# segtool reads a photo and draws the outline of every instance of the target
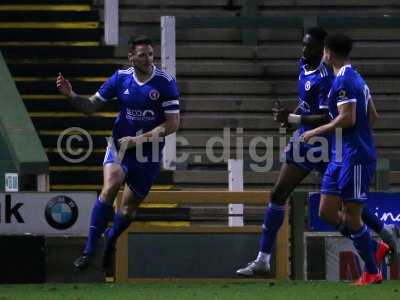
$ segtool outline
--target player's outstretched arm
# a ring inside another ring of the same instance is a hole
[[[94,113],[103,103],[103,101],[94,95],[87,97],[82,96],[77,94],[73,91],[71,83],[66,79],[65,79],[61,73],[59,73],[56,82],[57,87],[60,93],[67,97],[72,105],[77,109],[82,112],[89,115]]]

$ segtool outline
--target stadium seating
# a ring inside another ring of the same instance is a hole
[[[49,1],[41,0],[29,5],[3,1],[0,6],[1,20],[0,24],[2,51],[50,159],[50,189],[99,189],[101,180],[101,163],[106,142],[105,137],[109,135],[116,108],[115,104],[109,103],[95,116],[87,117],[75,111],[55,90],[54,78],[59,71],[69,78],[77,91],[86,94],[92,93],[117,67],[126,64],[127,41],[130,34],[145,33],[158,43],[160,39],[159,16],[174,15],[178,17],[226,17],[243,16],[242,1],[234,0],[198,1],[164,0],[120,0],[120,45],[116,49],[102,45],[102,1],[77,0],[71,1],[59,1],[57,5],[49,5]],[[296,100],[296,63],[299,53],[302,28],[283,28],[279,29],[257,28],[257,46],[244,45],[242,31],[238,28],[177,28],[177,75],[182,95],[183,120],[179,135],[190,141],[190,145],[178,147],[178,153],[190,153],[188,161],[180,165],[175,173],[163,172],[157,184],[172,184],[179,188],[227,187],[226,161],[215,164],[205,157],[205,143],[210,136],[222,136],[222,127],[243,127],[245,132],[245,146],[253,136],[277,136],[277,127],[271,116],[271,108],[274,100],[278,98],[293,108]],[[344,21],[338,24],[332,23],[327,27],[330,32],[345,31],[356,40],[353,63],[366,75],[382,118],[377,126],[376,138],[380,156],[391,159],[391,183],[395,188],[400,186],[399,131],[399,53],[398,44],[399,28],[380,28],[375,26],[346,28]],[[313,1],[309,0],[297,1],[258,1],[257,16],[307,16],[307,24],[313,24],[315,15],[333,16],[338,13],[349,17],[356,8],[359,15],[382,16],[395,14],[400,7],[395,1]],[[78,126],[88,130],[94,139],[95,152],[79,165],[66,163],[56,151],[57,138],[61,131],[72,126]],[[244,150],[245,166],[245,184],[247,188],[271,187],[276,177],[280,159],[276,147],[273,171],[266,173],[256,173],[249,170],[250,159],[248,151]],[[314,175],[310,175],[301,187],[311,189],[316,188]],[[257,150],[261,155],[266,148],[260,145]],[[193,157],[197,154],[202,158],[200,163]],[[160,50],[158,45],[156,51],[158,63]],[[235,155],[235,145],[231,150]]]
[[[205,143],[210,136],[215,135],[222,136],[222,127],[233,128],[244,127],[247,147],[250,138],[259,135],[268,136],[277,134],[277,127],[271,116],[271,108],[275,99],[279,99],[294,107],[296,99],[296,73],[303,28],[257,29],[258,47],[243,45],[241,31],[237,28],[178,28],[177,30],[177,76],[182,92],[183,120],[180,134],[190,141],[190,145],[178,148],[178,153],[189,152],[191,158],[174,173],[174,182],[180,187],[189,187],[226,186],[227,178],[226,163],[212,164],[205,156]],[[353,63],[367,78],[382,118],[377,125],[376,140],[380,157],[391,159],[391,183],[395,186],[399,184],[399,153],[395,150],[398,146],[398,119],[399,103],[398,99],[399,59],[397,45],[399,27],[381,28],[372,24],[360,26],[347,27],[345,21],[327,23],[327,29],[331,32],[344,32],[350,35],[356,40]],[[178,17],[205,16],[226,17],[243,15],[241,1],[146,1],[125,0],[121,2],[121,44],[116,50],[116,56],[123,58],[128,47],[122,43],[127,40],[129,34],[144,32],[156,39],[160,39],[159,20],[160,15],[174,15]],[[257,14],[261,16],[307,16],[305,21],[312,25],[317,14],[321,16],[336,16],[340,11],[340,16],[354,16],[354,9],[357,8],[357,16],[387,17],[397,12],[400,6],[392,1],[277,1],[260,1]],[[248,169],[250,161],[248,151],[244,151],[246,164],[245,181],[246,187],[272,186],[277,172],[255,173]],[[306,188],[314,188],[315,177],[309,177],[302,186]],[[279,167],[279,155],[275,154],[274,171]],[[202,156],[202,162],[198,163],[192,158],[197,154]],[[233,145],[232,154],[236,153]],[[260,152],[266,148],[259,147]]]

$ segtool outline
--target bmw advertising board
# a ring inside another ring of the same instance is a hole
[[[98,195],[94,192],[47,192],[43,193],[39,192],[19,192],[17,193],[0,193],[0,234],[6,235],[32,234],[54,236],[86,236],[88,227],[91,210]]]

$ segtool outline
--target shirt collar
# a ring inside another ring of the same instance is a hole
[[[153,68],[151,76],[146,80],[143,82],[139,81],[137,77],[136,76],[136,72],[134,67],[132,75],[136,83],[140,86],[142,86],[149,82],[155,75],[156,67],[154,64],[152,66]]]

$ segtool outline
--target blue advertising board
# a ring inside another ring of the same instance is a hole
[[[394,224],[400,227],[400,193],[373,192],[368,194],[367,206],[376,216],[386,224]],[[318,211],[319,211],[320,193],[310,193],[308,201],[308,229],[311,231],[336,231],[333,227],[322,221],[319,217]]]

